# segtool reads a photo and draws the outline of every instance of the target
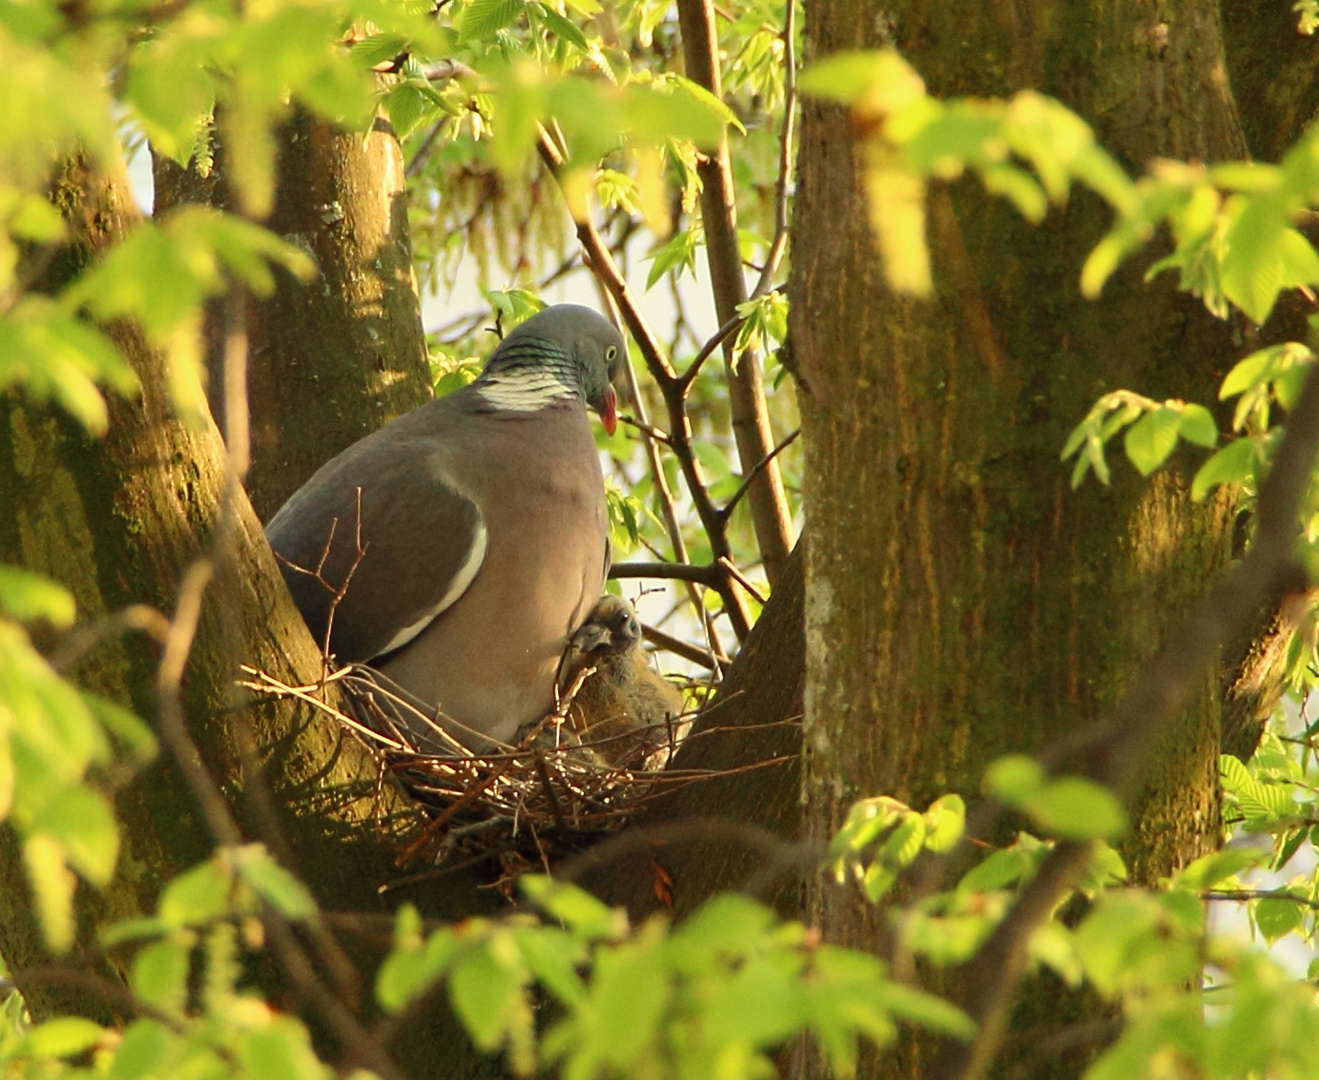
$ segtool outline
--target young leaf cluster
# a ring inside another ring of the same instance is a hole
[[[774,1075],[769,1055],[801,1031],[812,1034],[840,1076],[854,1072],[859,1039],[880,1046],[894,1038],[898,1020],[961,1036],[970,1034],[970,1023],[952,1006],[888,979],[882,963],[868,955],[817,943],[800,924],[780,921],[767,908],[747,898],[729,895],[712,899],[676,929],[660,918],[630,929],[623,915],[571,886],[533,877],[523,879],[523,891],[557,926],[526,917],[469,921],[422,936],[416,915],[405,908],[397,920],[395,948],[378,975],[377,995],[382,1005],[395,1012],[442,979],[454,1009],[480,1048],[503,1051],[518,1076],[556,1066],[570,1080],[593,1080],[607,1076],[748,1078]],[[535,1027],[534,991],[547,995],[556,1005],[545,1031]]]
[[[139,719],[106,699],[81,691],[64,679],[34,647],[26,627],[35,623],[64,628],[72,624],[76,610],[70,593],[44,578],[12,567],[0,566],[0,822],[16,830],[40,922],[49,946],[58,953],[70,948],[74,938],[73,900],[78,878],[102,888],[110,882],[118,858],[119,831],[110,800],[114,788],[155,755],[155,739]]]

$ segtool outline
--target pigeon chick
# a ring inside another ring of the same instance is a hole
[[[559,679],[561,692],[567,692],[583,669],[593,667],[576,692],[565,722],[583,744],[610,765],[628,768],[663,768],[678,738],[677,718],[684,712],[684,698],[677,688],[653,669],[641,644],[641,628],[631,605],[619,596],[607,595],[601,598],[583,625],[572,635]]]

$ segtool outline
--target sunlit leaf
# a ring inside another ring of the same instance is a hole
[[[1191,492],[1193,500],[1200,501],[1214,488],[1220,485],[1243,482],[1254,478],[1260,459],[1259,446],[1254,439],[1246,437],[1237,439],[1221,448],[1202,465],[1193,478]]]

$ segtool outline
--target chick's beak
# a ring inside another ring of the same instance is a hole
[[[603,396],[599,413],[602,424],[609,435],[614,435],[617,425],[617,396],[615,390],[611,386],[606,388]]]

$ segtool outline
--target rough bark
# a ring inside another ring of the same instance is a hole
[[[273,841],[277,850],[330,906],[380,909],[372,885],[392,874],[391,855],[416,823],[413,810],[391,783],[375,798],[376,763],[360,744],[287,702],[245,700],[234,685],[242,661],[295,684],[316,679],[319,653],[291,603],[254,513],[241,498],[233,537],[234,563],[209,588],[183,686],[186,711],[206,765],[247,823],[249,836]],[[94,440],[57,412],[28,405],[13,395],[4,398],[0,450],[0,560],[44,572],[71,589],[85,621],[143,602],[171,614],[180,580],[191,562],[210,550],[224,481],[224,451],[214,425],[189,428],[170,414],[159,357],[132,327],[118,325],[110,333],[138,371],[144,389],[140,401],[112,400],[110,433]],[[103,895],[84,890],[80,921],[88,941],[98,926],[148,910],[166,879],[209,854],[211,842],[194,798],[168,760],[162,759],[119,794],[117,805],[124,843],[117,879]],[[123,174],[99,175],[76,165],[61,179],[57,195],[76,240],[52,267],[45,286],[55,288],[123,236],[138,216]],[[140,637],[113,636],[86,653],[77,667],[78,682],[153,718],[158,649]],[[43,959],[12,831],[0,830],[0,874],[6,902],[0,906],[0,952],[16,970]],[[271,794],[269,805],[284,844],[250,797],[263,786],[241,765],[248,738]],[[71,1004],[58,993],[34,989],[28,1002],[38,1016]]]
[[[858,155],[844,110],[809,103],[804,110],[796,208],[791,330],[800,377],[807,470],[806,684],[804,781],[808,835],[822,839],[836,829],[854,799],[883,791],[919,807],[950,789],[975,799],[986,764],[1006,752],[1038,750],[1104,714],[1138,663],[1150,655],[1230,554],[1231,514],[1225,502],[1191,505],[1177,466],[1146,483],[1117,461],[1111,489],[1092,482],[1073,494],[1057,457],[1068,432],[1101,393],[1124,386],[1152,395],[1214,401],[1214,379],[1238,354],[1231,330],[1162,280],[1145,287],[1139,265],[1120,272],[1097,304],[1079,299],[1080,262],[1107,225],[1108,212],[1081,193],[1040,228],[1029,227],[966,181],[931,198],[930,235],[937,275],[930,300],[899,298],[888,291],[866,230],[839,226],[866,219]],[[1060,98],[1092,123],[1102,144],[1135,170],[1157,155],[1213,161],[1243,156],[1244,147],[1223,75],[1217,8],[1197,0],[1154,7],[1133,2],[1072,6],[1065,21],[1042,7],[985,8],[899,3],[881,20],[860,0],[807,0],[808,48],[817,58],[839,50],[897,44],[937,95],[1006,95],[1030,87]],[[1150,882],[1216,843],[1218,712],[1213,680],[1207,672],[1202,691],[1152,765],[1124,850],[1136,881]],[[829,938],[864,948],[881,943],[884,917],[853,894],[815,882],[808,907]],[[925,1049],[916,1043],[868,1070],[874,1076],[919,1076]],[[1055,1022],[1046,1007],[1019,1009],[1018,1023],[1031,1028]]]
[[[1250,154],[1258,161],[1276,162],[1295,141],[1302,129],[1314,120],[1319,106],[1319,37],[1302,35],[1298,28],[1299,15],[1290,4],[1259,4],[1246,0],[1222,0],[1222,11],[1226,66]]]
[[[407,197],[401,149],[391,129],[380,121],[364,139],[299,110],[279,131],[276,203],[267,226],[314,257],[318,275],[308,283],[278,271],[274,295],[249,301],[249,390],[253,461],[246,483],[259,518],[266,520],[326,460],[391,419],[430,399],[430,380],[407,219]],[[156,162],[157,212],[179,201],[203,201],[227,207],[222,146],[215,170],[204,178],[164,160]],[[211,379],[212,408],[220,415],[219,379]],[[212,318],[212,354],[219,353],[218,320]]]

